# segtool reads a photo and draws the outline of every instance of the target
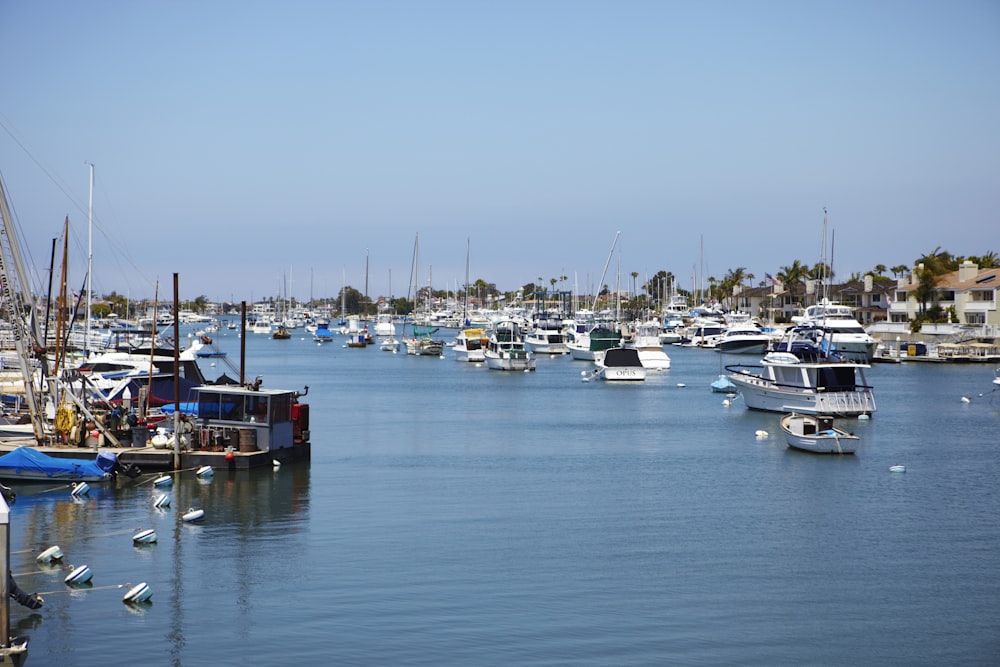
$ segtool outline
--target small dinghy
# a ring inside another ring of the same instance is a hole
[[[71,495],[78,497],[88,495],[90,491],[90,486],[86,482],[80,481],[82,482],[77,483],[72,486]]]
[[[902,465],[892,465],[888,470],[892,473],[906,473],[906,468]]]
[[[155,543],[157,540],[157,536],[154,529],[148,529],[139,532],[133,536],[133,542],[137,544],[144,544]]]
[[[173,482],[173,478],[169,475],[164,475],[154,480],[154,486],[159,487],[167,487],[172,486]]]
[[[86,564],[73,569],[71,573],[64,579],[64,582],[69,585],[78,585],[88,583],[91,581],[93,575],[91,570]]]
[[[212,467],[207,465],[199,467],[196,472],[196,476],[200,478],[210,478],[214,476],[214,471]]]
[[[170,506],[171,502],[171,497],[167,494],[159,494],[154,500],[153,506],[158,509],[163,509]]]
[[[40,553],[37,557],[37,562],[47,563],[60,560],[63,558],[63,553],[59,546],[52,546]]]
[[[780,424],[789,447],[809,452],[829,454],[853,454],[857,449],[859,437],[834,426],[834,420],[832,416],[822,416],[794,413],[790,413],[781,418]]]
[[[152,591],[146,583],[142,582],[129,589],[123,597],[123,602],[135,604],[149,601],[152,595]]]
[[[203,509],[198,509],[190,508],[182,517],[183,521],[188,522],[194,522],[202,520],[204,517],[205,513]]]

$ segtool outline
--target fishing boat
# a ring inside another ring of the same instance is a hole
[[[869,365],[844,359],[835,353],[829,353],[828,339],[819,338],[823,335],[822,329],[797,327],[787,333],[776,350],[765,355],[759,365],[733,364],[725,367],[729,373],[728,378],[739,390],[748,408],[776,412],[799,412],[847,417],[871,416],[875,411],[876,406],[872,387],[867,384],[865,372]]]
[[[605,381],[643,381],[646,377],[646,370],[640,358],[638,350],[628,347],[613,347],[601,352],[595,362],[598,367],[598,372]]]
[[[30,447],[19,447],[0,457],[0,479],[12,481],[32,481],[103,482],[110,481],[118,472],[118,458],[113,452],[102,450],[95,457],[90,459],[53,457]]]
[[[817,453],[842,454],[852,454],[856,451],[859,440],[857,436],[834,426],[834,418],[830,416],[821,416],[797,413],[788,413],[779,422],[789,447],[805,451]]]
[[[493,370],[510,371],[534,371],[536,367],[535,354],[525,348],[524,340],[519,324],[512,320],[503,320],[495,324],[486,349],[484,355],[488,368]]]

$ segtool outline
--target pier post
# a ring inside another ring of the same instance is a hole
[[[2,571],[0,575],[0,623],[0,663],[18,666],[23,664],[27,657],[27,640],[22,640],[16,645],[10,636],[10,589],[9,585],[10,577],[10,528],[9,524],[10,512],[6,501],[0,496],[0,567]]]

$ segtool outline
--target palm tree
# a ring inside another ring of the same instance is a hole
[[[782,283],[787,290],[792,301],[796,300],[798,288],[807,276],[809,269],[800,260],[796,259],[791,265],[782,267],[776,276]]]

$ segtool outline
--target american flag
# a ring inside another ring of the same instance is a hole
[[[774,277],[770,274],[769,273],[765,273],[765,284],[766,286],[770,286],[774,285],[775,281]]]

